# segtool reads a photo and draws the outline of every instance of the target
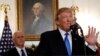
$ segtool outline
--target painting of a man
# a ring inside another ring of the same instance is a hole
[[[24,6],[23,13],[23,30],[25,33],[26,34],[31,34],[35,35],[42,34],[40,33],[50,30],[54,29],[53,28],[53,13],[52,15],[53,11],[52,13],[52,6],[51,8],[52,4],[52,1],[47,2],[45,1],[39,1],[32,3],[33,0],[32,1],[28,0],[30,1],[29,5],[24,4],[27,3],[27,4],[29,3],[25,1],[27,0],[22,0],[24,1],[23,8]]]
[[[50,26],[51,24],[49,20],[49,18],[48,20],[44,14],[44,9],[45,11],[43,4],[39,2],[38,2],[34,4],[32,8],[33,13],[34,17],[33,15],[33,21],[31,25],[31,28],[30,33],[37,34],[39,34],[47,30],[50,30],[48,29],[52,26]]]

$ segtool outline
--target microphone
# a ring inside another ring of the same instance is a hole
[[[76,17],[75,20],[72,22],[74,22],[73,25],[70,26],[70,28],[72,31],[73,32],[78,35],[84,38],[83,30],[82,29],[80,25],[76,22]],[[79,31],[80,29],[80,33],[79,35]]]
[[[75,30],[82,28],[81,27],[76,21],[74,24],[69,27],[73,30]]]

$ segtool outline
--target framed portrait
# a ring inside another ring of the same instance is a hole
[[[39,40],[40,38],[41,33],[43,33],[43,32],[55,29],[55,21],[54,23],[56,11],[58,8],[58,0],[47,0],[49,1],[45,0],[17,0],[17,14],[18,18],[17,16],[18,20],[17,19],[18,23],[18,30],[19,30],[25,33],[26,40],[28,41],[35,40]]]

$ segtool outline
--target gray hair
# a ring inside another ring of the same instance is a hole
[[[33,3],[32,11],[34,8],[35,7],[39,7],[41,10],[42,12],[44,9],[44,5],[42,3],[38,2],[37,1],[34,5]]]
[[[23,31],[15,31],[17,32],[13,33],[12,37],[12,41],[15,37],[16,33],[21,32]]]

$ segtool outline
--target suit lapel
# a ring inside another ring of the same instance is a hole
[[[81,55],[82,53],[81,49],[82,51],[83,49],[83,39],[81,39],[81,37],[72,32],[71,31],[72,39],[72,55]],[[60,50],[58,50],[59,52],[57,53],[66,54],[67,55],[68,54],[67,51],[65,44],[61,35],[59,31],[60,30],[55,30],[54,32],[56,33],[51,33],[55,36],[52,36],[56,38],[51,39],[55,42],[53,42],[54,44],[52,45],[56,46],[58,47],[53,47]]]
[[[28,56],[32,56],[32,53],[30,49],[26,48],[25,47],[27,55]]]
[[[82,44],[79,44],[81,40],[77,38],[81,38],[74,33],[72,33],[72,55],[79,55],[80,51],[80,45]]]
[[[79,46],[79,44],[78,41],[79,43],[78,36],[75,36],[77,35],[71,32],[72,40],[72,56],[74,54],[78,54],[79,52],[77,50]],[[64,41],[59,31],[59,30],[54,31],[56,32],[55,36],[57,36],[57,37],[56,41],[59,43],[60,47],[59,47],[62,51],[63,52],[65,53],[63,54],[68,54]],[[77,52],[76,53],[76,51],[77,51]]]
[[[75,35],[73,33],[72,36],[72,55],[74,52],[75,49],[76,51],[76,43],[77,39]]]
[[[29,56],[30,54],[28,50],[28,49],[25,48],[26,50],[27,55]]]
[[[62,53],[67,54],[67,50],[65,44],[65,43],[58,29],[54,32],[56,32],[56,35],[54,35],[58,38],[56,39],[58,43],[59,46],[60,44],[59,49],[63,51],[60,52],[64,52]]]
[[[12,55],[13,54],[16,56],[20,56],[16,48],[14,48],[13,51]]]

